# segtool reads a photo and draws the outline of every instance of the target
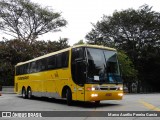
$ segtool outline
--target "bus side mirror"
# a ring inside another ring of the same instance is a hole
[[[76,64],[79,62],[85,64],[87,67],[88,65],[88,64],[86,60],[82,58],[79,58],[75,59]]]
[[[83,58],[78,58],[74,60],[77,62],[82,62],[83,60]]]

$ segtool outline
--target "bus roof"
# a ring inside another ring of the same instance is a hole
[[[71,47],[71,48],[82,47],[86,47],[99,48],[113,51],[116,51],[116,49],[108,47],[103,46],[101,45],[102,46],[98,45],[93,45],[87,44],[83,44],[81,45],[76,45]]]
[[[116,51],[116,49],[108,47],[101,46],[95,45],[83,44],[81,45],[75,45],[68,48],[64,49],[54,52],[49,53],[44,55],[30,60],[23,62],[17,63],[16,67],[17,66],[22,65],[28,63],[38,60],[51,56],[59,53],[67,51],[73,48],[84,47],[88,47],[95,48],[104,49],[112,51]]]

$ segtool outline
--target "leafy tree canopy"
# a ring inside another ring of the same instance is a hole
[[[83,41],[83,40],[79,40],[78,42],[73,45],[81,45],[86,43]]]
[[[112,16],[108,16],[104,15],[101,21],[99,21],[95,24],[93,24],[93,28],[86,36],[87,42],[91,44],[101,44],[107,46],[114,46],[119,49],[121,49],[127,52],[132,58],[134,60],[138,57],[140,57],[141,53],[140,51],[148,48],[149,47],[160,47],[160,28],[159,30],[160,22],[160,13],[151,10],[153,9],[147,5],[142,5],[138,10],[130,9],[124,10],[119,12],[115,11]]]
[[[118,53],[118,60],[120,64],[120,65],[122,76],[125,80],[127,78],[128,80],[129,76],[131,78],[137,79],[137,73],[138,73],[136,69],[135,71],[134,65],[130,58],[124,53],[126,52],[121,51],[119,52]]]
[[[57,12],[55,12],[47,7],[42,7],[39,5],[30,1],[31,0],[0,0],[0,30],[9,35],[13,36],[14,38],[23,40],[31,42],[37,38],[40,35],[44,34],[48,32],[55,31],[59,31],[61,27],[65,26],[67,23],[67,21],[61,17],[61,14]]]

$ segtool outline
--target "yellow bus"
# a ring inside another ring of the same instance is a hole
[[[122,80],[120,76],[120,72],[117,57],[117,51],[112,48],[94,45],[76,45],[78,46],[73,46],[59,51],[47,54],[25,62],[18,63],[15,67],[15,85],[14,89],[17,94],[21,94],[23,98],[27,98],[29,99],[33,96],[54,98],[61,99],[66,99],[69,106],[72,102],[72,100],[77,101],[93,101],[98,104],[102,100],[121,100],[123,96],[123,87]]]

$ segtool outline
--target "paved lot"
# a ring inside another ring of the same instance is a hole
[[[95,113],[98,111],[159,111],[160,113],[160,94],[158,93],[156,94],[131,94],[125,95],[123,100],[119,101],[101,101],[100,105],[98,105],[98,106],[93,103],[73,102],[73,104],[74,105],[70,106],[67,105],[65,100],[58,100],[46,98],[35,98],[30,100],[26,99],[24,99],[20,96],[15,94],[2,94],[2,96],[0,96],[0,111],[94,111]],[[143,120],[149,119],[153,120],[154,119],[160,119],[160,118],[156,117],[151,117],[147,118],[141,117],[112,117],[104,118],[106,117],[77,117],[76,120],[87,120],[96,119],[100,120],[109,119],[114,119],[125,120],[132,119],[130,120],[145,119]],[[75,119],[75,117],[69,118],[71,117],[58,117],[58,119],[66,120],[67,119],[71,119],[69,120]],[[46,118],[38,118],[39,119],[41,120],[45,120]],[[12,118],[5,118],[6,120],[10,119],[9,120]],[[48,119],[57,119],[55,118],[47,118]],[[30,120],[31,118],[26,118],[25,120],[28,119]],[[37,118],[33,118],[31,119],[37,119]]]

